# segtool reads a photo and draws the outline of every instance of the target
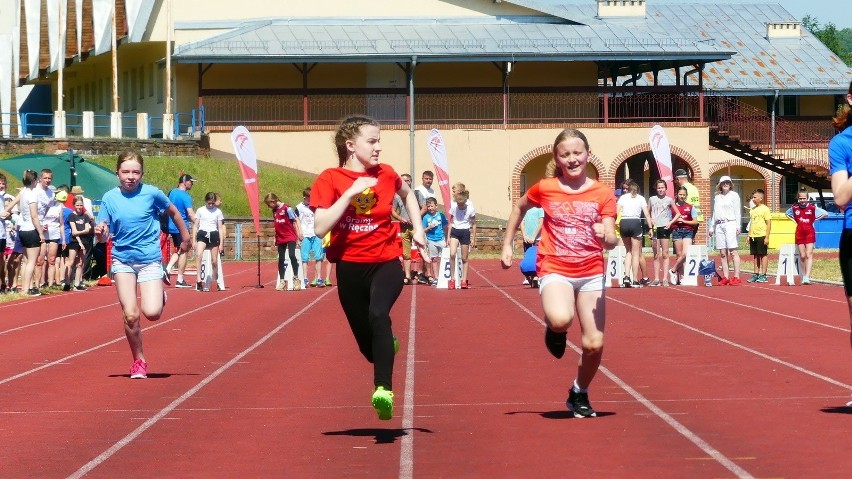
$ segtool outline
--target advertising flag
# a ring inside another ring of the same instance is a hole
[[[444,141],[440,133],[437,129],[432,129],[428,137],[427,143],[433,162],[436,171],[435,172],[440,190],[444,206],[448,211],[451,204],[448,163],[447,153]]]
[[[248,130],[243,126],[238,126],[231,132],[231,141],[239,163],[249,204],[253,218],[257,234],[260,235],[259,190],[257,172],[257,162],[256,153],[252,138]]]
[[[674,198],[674,191],[672,165],[670,145],[663,127],[659,125],[655,125],[650,131],[649,138],[650,147],[656,162],[661,179],[665,180],[666,184],[666,195],[670,197]]]

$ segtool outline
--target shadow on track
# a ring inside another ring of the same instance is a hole
[[[375,444],[387,444],[394,443],[398,437],[402,437],[408,434],[407,429],[391,429],[369,428],[362,428],[358,429],[351,429],[340,431],[329,431],[321,433],[327,436],[344,436],[363,437],[374,436],[375,440]],[[411,430],[428,433],[434,432],[424,428],[412,428]]]

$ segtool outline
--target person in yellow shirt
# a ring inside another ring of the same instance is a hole
[[[752,195],[752,200],[755,205],[749,212],[750,218],[750,228],[748,234],[750,252],[754,257],[754,272],[748,282],[752,283],[757,282],[763,283],[767,282],[766,276],[768,264],[767,252],[768,252],[769,237],[771,230],[771,213],[769,208],[764,204],[765,196],[765,192],[761,189],[756,189]]]

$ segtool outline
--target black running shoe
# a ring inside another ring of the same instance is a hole
[[[558,333],[553,331],[549,328],[546,328],[545,337],[545,344],[549,352],[558,359],[564,355],[567,343],[567,332]]]
[[[566,404],[567,408],[572,411],[575,418],[597,417],[591,406],[588,399],[588,393],[584,393],[576,392],[571,388]]]

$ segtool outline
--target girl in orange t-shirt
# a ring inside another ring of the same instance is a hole
[[[602,354],[605,317],[605,281],[603,249],[614,249],[618,241],[615,232],[616,205],[613,190],[586,176],[586,168],[590,152],[589,144],[584,134],[574,129],[565,129],[556,138],[553,148],[553,159],[547,170],[555,170],[555,177],[544,179],[532,187],[516,203],[509,218],[504,239],[501,262],[504,268],[511,268],[515,233],[526,211],[532,207],[542,207],[545,213],[536,266],[546,323],[545,344],[552,355],[560,359],[566,351],[567,331],[577,313],[580,322],[582,351],[575,379],[566,403],[576,418],[596,416],[589,402],[587,390],[600,365]]]
[[[326,253],[330,261],[337,263],[336,274],[339,300],[361,352],[374,366],[374,391],[371,402],[381,420],[390,420],[393,416],[392,371],[398,343],[392,332],[390,311],[402,289],[404,275],[399,259],[401,250],[391,218],[392,205],[395,194],[403,199],[413,226],[413,241],[420,250],[425,262],[429,259],[418,203],[410,188],[390,166],[379,163],[380,145],[380,126],[375,120],[364,116],[351,116],[343,120],[335,135],[335,143],[339,158],[339,167],[327,169],[319,175],[312,186],[309,204],[315,214],[315,234],[320,237],[331,231],[331,238]]]

